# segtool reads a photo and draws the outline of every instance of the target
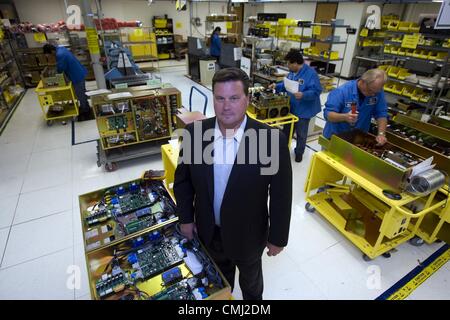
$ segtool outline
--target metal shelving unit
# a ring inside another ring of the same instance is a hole
[[[160,17],[155,15],[152,19],[152,24],[155,33],[157,50],[158,54],[158,58],[162,60],[175,58],[175,42],[173,26],[173,19],[169,18],[166,16]],[[164,23],[165,20],[165,26],[158,27],[157,19]]]
[[[11,45],[11,40],[7,37],[0,40],[0,76],[2,79],[0,83],[0,135],[6,126],[6,125],[25,93],[25,89],[18,94],[11,94],[10,88],[17,86],[24,88],[24,82],[19,68],[14,56],[14,51]]]
[[[32,33],[25,34],[21,34],[12,34],[12,45],[24,80],[27,87],[36,87],[40,80],[40,72],[49,66],[56,66],[56,61],[48,59],[43,53],[42,49],[43,43],[35,43],[30,41]],[[54,42],[69,49],[86,68],[88,72],[86,79],[91,80],[95,79],[91,63],[89,51],[87,45],[73,44],[73,36],[72,31],[66,30],[67,31],[53,32],[49,32],[45,33],[47,39],[51,39]],[[61,42],[59,37],[55,38],[49,38],[48,35],[55,35],[57,34],[62,35],[63,40]],[[80,60],[79,55],[84,58]]]
[[[277,38],[277,47],[279,47],[279,41],[291,41],[299,44],[299,48],[303,53],[303,55],[306,59],[326,63],[324,72],[318,72],[323,75],[330,77],[338,77],[337,87],[339,84],[340,79],[339,77],[342,71],[343,62],[346,52],[349,34],[347,31],[345,40],[340,40],[342,39],[335,40],[336,36],[336,29],[347,29],[352,27],[349,25],[341,25],[334,23],[313,23],[306,21],[298,21],[297,26],[287,25],[287,29],[296,28],[301,30],[299,40],[294,40],[279,38]],[[310,47],[314,48],[316,43],[329,44],[330,48],[326,50],[327,56],[323,56],[308,54],[303,47],[303,43],[310,43]],[[331,28],[331,34],[328,39],[322,39],[314,34],[310,36],[305,36],[305,29],[311,29],[315,27],[326,28]],[[341,56],[332,59],[331,54],[333,51],[333,45],[344,45],[344,49]],[[330,71],[330,65],[336,62],[340,62],[340,66],[339,71],[334,70]]]

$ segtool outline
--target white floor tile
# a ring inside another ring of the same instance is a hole
[[[12,227],[4,258],[1,267],[4,268],[18,264],[61,250],[74,246],[73,244],[72,211],[68,211],[63,213],[57,214],[47,217],[17,225]]]
[[[12,224],[14,216],[18,202],[19,195],[14,196],[1,197],[0,200],[0,229],[8,227]]]
[[[72,143],[71,125],[69,121],[65,126],[45,128],[39,130],[35,143],[33,150],[34,152],[38,152],[57,149],[70,147]]]
[[[24,175],[11,175],[7,173],[3,172],[0,172],[0,194],[2,194],[2,196],[12,196],[20,194],[24,181]]]
[[[91,192],[121,183],[122,182],[119,176],[118,172],[105,172],[100,175],[92,177],[79,179],[75,179],[73,182],[73,191],[75,196]]]
[[[34,141],[28,141],[17,143],[2,143],[2,136],[0,136],[0,150],[1,154],[0,157],[4,155],[8,155],[7,156],[19,158],[24,155],[28,155],[31,154],[34,143]]]
[[[99,135],[96,120],[88,120],[90,121],[75,122],[75,144],[96,139],[99,139]]]
[[[27,171],[28,166],[30,158],[30,154],[24,154],[20,156],[4,154],[3,151],[0,155],[0,172],[6,173],[10,175],[24,175]]]
[[[42,300],[46,299],[57,300],[74,300],[74,289],[67,285],[73,283],[71,276],[68,272],[73,270],[69,268],[73,263],[73,248],[69,248],[38,259],[9,268],[0,270],[0,299],[23,299]]]
[[[379,270],[378,261],[372,262],[365,262],[362,258],[362,253],[350,243],[344,241],[333,246],[300,266],[300,268],[325,295],[329,299],[335,300],[338,299],[354,299],[358,300],[363,299],[373,300],[395,283],[388,278],[382,276],[374,278],[374,274],[374,270]],[[377,280],[377,282],[372,281],[373,279]]]
[[[69,145],[65,147],[52,150],[43,151],[39,152],[35,151],[32,155],[30,161],[29,171],[32,172],[49,168],[60,165],[65,165],[70,164],[71,160],[71,148]]]
[[[61,164],[55,165],[50,163],[46,165],[46,166],[35,171],[30,170],[28,175],[25,178],[22,190],[23,193],[34,191],[57,186],[59,185],[66,184],[71,182],[72,172],[71,163],[69,159],[66,164]]]
[[[74,241],[74,245],[84,244],[83,236],[83,232],[80,209],[78,196],[74,196],[73,199],[73,225]]]
[[[297,264],[287,255],[287,251],[283,251],[275,257],[268,257],[264,252],[263,259],[264,289],[264,299],[284,300],[299,299],[326,299],[325,295],[313,283],[299,268]]]
[[[344,238],[330,225],[320,217],[314,216],[306,211],[303,207],[299,207],[294,206],[294,210],[291,222],[291,227],[288,247],[286,248],[286,252],[292,260],[298,264],[301,264],[320,254],[340,241]]]
[[[72,162],[73,174],[74,180],[78,180],[97,177],[102,175],[106,172],[103,167],[98,167],[97,162],[97,155],[96,142],[88,143],[72,146]]]
[[[39,218],[61,212],[71,210],[72,208],[72,183],[67,184],[28,193],[21,194],[19,200],[14,221],[14,224],[22,223],[30,220]]]
[[[80,274],[80,286],[75,289],[75,296],[77,299],[90,294],[89,281],[88,276],[85,256],[84,247],[83,245],[75,245],[74,248],[74,265],[78,267],[81,273]]]
[[[117,172],[122,182],[124,182],[139,178],[146,170],[162,170],[164,169],[161,157],[161,155],[154,155],[147,157],[143,158],[135,159],[129,161],[118,163],[119,167]]]
[[[77,300],[92,300],[90,293],[85,295],[84,295],[78,298],[75,299]]]
[[[3,228],[5,229],[0,229],[0,262],[2,258],[6,247],[9,234],[10,230],[10,228]]]

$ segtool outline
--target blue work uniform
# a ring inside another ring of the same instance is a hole
[[[328,96],[324,111],[324,117],[327,121],[323,133],[324,137],[330,139],[333,134],[349,131],[355,128],[368,132],[370,128],[371,118],[373,117],[376,119],[388,117],[387,110],[387,106],[385,98],[384,91],[382,90],[373,96],[366,97],[364,96],[360,97],[357,86],[357,80],[348,81],[348,82],[336,89],[330,92]],[[352,126],[347,122],[332,122],[328,121],[328,116],[329,112],[344,113],[349,113],[351,110],[351,104],[356,101],[358,114],[358,119],[354,126]]]
[[[215,57],[219,57],[221,54],[221,40],[219,35],[215,33],[214,33],[211,38],[210,55]]]
[[[322,91],[322,89],[319,78],[315,70],[308,65],[304,64],[298,73],[290,72],[287,76],[288,79],[296,81],[299,83],[299,92],[303,92],[303,97],[299,100],[295,98],[294,94],[288,92],[290,99],[290,112],[300,118],[299,121],[295,124],[295,128],[297,136],[297,142],[295,150],[295,154],[300,157],[303,155],[305,149],[310,119],[312,118],[321,111],[320,95]],[[284,81],[276,84],[276,92],[286,92]],[[290,127],[285,126],[284,132],[288,136]]]
[[[321,111],[320,96],[322,89],[319,78],[315,70],[304,63],[303,66],[298,73],[290,72],[287,77],[290,80],[299,81],[299,91],[303,93],[303,97],[299,100],[295,98],[294,94],[288,93],[290,99],[291,113],[300,118],[309,119],[313,117]],[[279,82],[276,86],[276,92],[286,92],[284,82]]]
[[[85,82],[85,78],[87,74],[87,70],[79,61],[69,50],[59,45],[56,49],[57,72],[60,73],[64,72],[71,81],[75,91],[75,95],[77,96],[81,113],[88,113],[90,109],[86,94]]]
[[[82,81],[84,82],[87,74],[87,70],[69,50],[59,45],[56,49],[57,72],[61,73],[64,72],[70,80],[74,84],[78,83]]]

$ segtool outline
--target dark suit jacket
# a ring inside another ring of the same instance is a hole
[[[287,246],[291,213],[292,193],[292,171],[290,157],[286,138],[283,133],[279,131],[279,149],[273,151],[278,153],[279,159],[279,169],[275,175],[261,175],[260,169],[271,165],[263,165],[258,157],[256,164],[236,164],[236,160],[231,171],[221,207],[221,235],[225,253],[230,259],[241,260],[246,260],[252,257],[261,256],[267,241],[274,245],[282,247]],[[175,172],[174,191],[177,204],[180,223],[196,223],[198,234],[203,243],[208,246],[212,241],[215,223],[213,206],[214,196],[213,164],[207,164],[202,160],[202,164],[191,164],[179,163]],[[245,133],[249,129],[266,129],[268,137],[271,130],[278,130],[247,117],[247,122],[243,137],[241,141],[236,159],[245,152],[246,160],[249,160],[249,139],[245,139]],[[216,117],[202,120],[202,134],[209,129],[214,129]],[[193,140],[203,138],[198,135],[194,137],[194,125],[190,124],[186,128]],[[211,140],[202,142],[201,147],[202,151],[214,141],[214,136]],[[266,147],[268,151],[264,154],[271,154],[272,147],[270,136]],[[188,140],[184,138],[180,153],[180,160],[183,155],[183,150],[189,146],[184,143]],[[258,133],[258,144],[257,149],[259,153],[260,137]],[[194,143],[190,147],[193,156]]]

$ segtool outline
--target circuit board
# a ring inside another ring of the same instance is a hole
[[[90,206],[85,209],[84,223],[85,227],[84,231],[86,243],[86,247],[89,251],[108,244],[123,237],[145,229],[173,218],[175,218],[175,205],[170,197],[161,181],[153,180],[137,180],[132,182],[111,188],[105,190],[102,197],[95,202],[89,202]]]
[[[190,241],[183,237],[175,223],[173,223],[129,239],[124,242],[104,248],[96,252],[94,260],[88,260],[89,271],[96,298],[112,300],[121,299],[179,300],[204,300],[224,288],[223,279],[211,260],[201,246],[197,238]]]
[[[116,116],[108,118],[108,123],[107,121],[108,126],[108,130],[112,130],[111,131],[115,130],[126,129],[128,126],[128,120],[126,116],[124,115],[118,115],[120,116]]]
[[[148,278],[180,263],[184,260],[180,257],[175,248],[175,246],[170,240],[166,239],[157,246],[151,246],[145,249],[137,251],[137,257],[139,265],[140,270],[144,279]]]
[[[100,298],[106,297],[111,294],[119,292],[125,289],[127,282],[128,282],[126,276],[122,271],[114,275],[112,274],[104,274],[101,279],[96,282],[96,291]]]
[[[195,298],[188,286],[188,285],[185,281],[181,281],[179,282],[166,288],[155,295],[151,297],[151,300],[195,300]]]

